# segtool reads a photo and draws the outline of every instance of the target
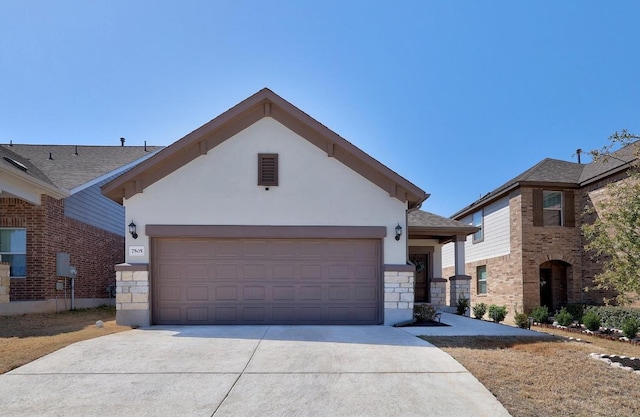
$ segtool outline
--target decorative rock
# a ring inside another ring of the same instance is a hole
[[[97,322],[96,320],[96,326],[97,328],[101,328],[104,327],[104,322],[102,320],[98,320]]]

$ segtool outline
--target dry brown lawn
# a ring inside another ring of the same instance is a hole
[[[32,314],[16,316],[0,316],[0,374],[4,373],[9,371],[68,345],[76,342],[131,329],[128,327],[115,325],[115,309],[106,307],[97,308],[63,312],[58,314]],[[104,327],[99,328],[94,324],[99,320],[104,321]]]
[[[640,391],[640,375],[609,366],[603,362],[589,358],[589,353],[604,353],[640,357],[640,346],[581,335],[569,334],[554,330],[559,336],[549,339],[510,337],[423,337],[455,358],[492,392],[514,417],[545,416],[640,416],[640,402],[636,394]],[[566,336],[580,337],[585,342],[569,341]]]

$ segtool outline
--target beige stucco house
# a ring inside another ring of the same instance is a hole
[[[440,254],[442,244],[476,229],[418,210],[428,194],[269,90],[265,88],[101,188],[104,194],[125,206],[130,232],[126,237],[126,263],[117,266],[117,322],[125,324],[391,324],[413,318],[415,266],[408,262],[410,244],[421,257],[422,285],[435,286],[430,294],[423,293],[422,300],[444,304]],[[414,229],[407,224],[408,214],[414,213]]]

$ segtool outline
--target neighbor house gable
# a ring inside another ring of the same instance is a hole
[[[425,192],[365,153],[270,90],[265,88],[209,122],[192,132],[141,164],[102,187],[103,193],[116,202],[120,202],[142,192],[146,188],[200,156],[206,154],[212,149],[263,118],[268,117],[272,118],[325,152],[328,157],[334,158],[387,192],[390,196],[407,203],[409,208],[417,207],[429,196]]]

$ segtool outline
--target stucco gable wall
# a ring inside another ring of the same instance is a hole
[[[249,127],[202,156],[175,171],[124,202],[126,209],[126,222],[135,221],[140,237],[135,241],[127,234],[127,245],[142,245],[148,248],[148,240],[144,233],[144,225],[149,224],[242,225],[318,225],[387,226],[387,236],[384,242],[384,262],[388,264],[404,264],[406,260],[406,232],[405,217],[406,205],[338,161],[271,118],[264,118]],[[257,157],[258,153],[277,153],[279,157],[279,185],[266,188],[257,184]],[[405,232],[399,242],[395,240],[393,230],[399,222]],[[143,257],[127,258],[128,262],[148,262],[148,249]]]

